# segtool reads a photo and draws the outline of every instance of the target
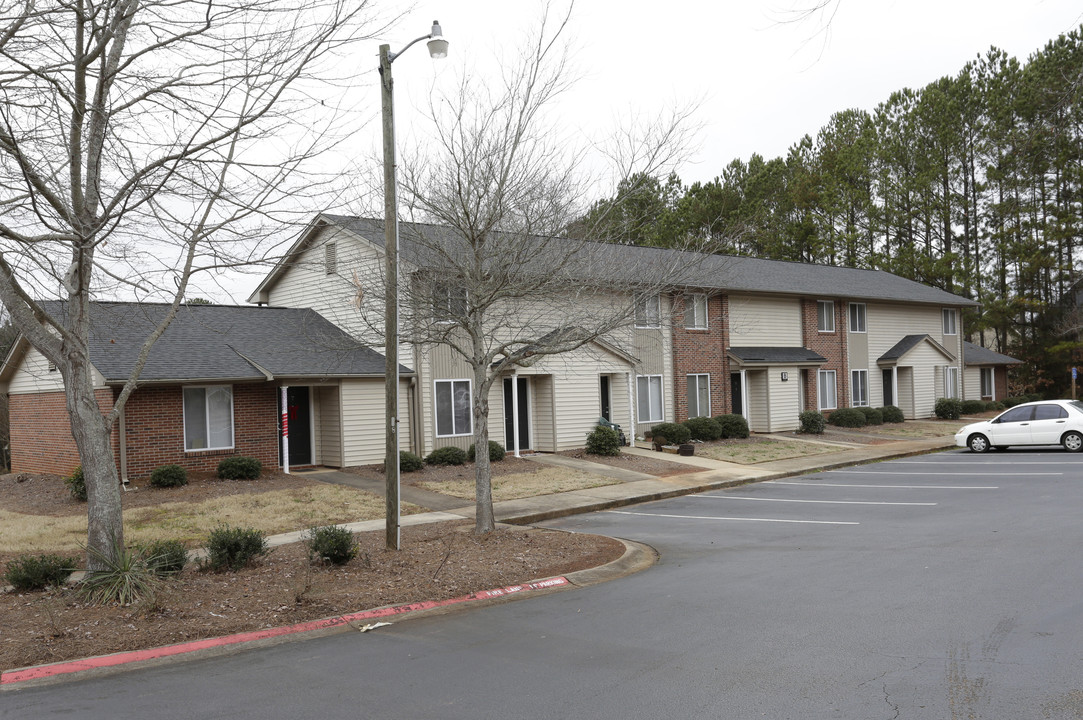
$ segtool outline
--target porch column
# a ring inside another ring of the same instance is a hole
[[[281,418],[281,443],[284,473],[289,474],[289,459],[288,436],[288,415],[287,386],[280,386]]]
[[[518,394],[517,373],[513,368],[511,376],[512,386],[512,421],[513,431],[512,435],[515,448],[515,458],[521,457],[520,452],[520,444],[518,414]],[[476,447],[475,452],[481,452]]]

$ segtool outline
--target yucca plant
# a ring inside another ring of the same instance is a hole
[[[96,548],[87,548],[88,553],[96,562],[90,564],[98,564],[105,569],[94,571],[89,571],[79,586],[78,591],[82,598],[91,604],[98,605],[116,604],[128,605],[154,596],[159,584],[157,577],[148,567],[141,555],[126,548],[119,548],[115,556],[104,553]]]

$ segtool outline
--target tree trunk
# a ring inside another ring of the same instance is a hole
[[[474,422],[473,435],[475,452],[476,514],[475,534],[482,535],[492,532],[495,528],[495,523],[491,487],[491,469],[488,448],[489,435],[488,424],[488,393],[493,380],[487,377],[487,367],[475,365],[473,408],[473,418]]]

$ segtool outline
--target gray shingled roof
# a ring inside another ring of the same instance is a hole
[[[967,365],[1001,365],[1020,364],[1022,361],[963,340],[963,349],[964,363]]]
[[[798,347],[730,347],[729,353],[743,363],[759,363],[782,364],[788,363],[803,364],[820,364],[826,362],[826,358],[808,348]]]
[[[953,354],[936,341],[929,334],[914,334],[905,336],[878,359],[878,363],[897,361],[922,341],[928,341],[948,357],[954,358]]]
[[[731,291],[910,302],[955,306],[976,306],[976,302],[884,271],[860,269],[725,255],[704,256],[670,249],[619,245],[606,243],[574,243],[575,248],[583,248],[596,256],[600,253],[611,256],[611,260],[591,264],[594,271],[601,267],[617,281],[650,283],[654,279],[651,268],[688,267],[680,282],[690,287]],[[431,225],[400,222],[400,248],[403,259],[424,266],[423,251],[412,239],[421,235],[451,244],[456,241],[451,229]],[[379,220],[323,213],[322,219],[356,233],[379,247],[383,245],[383,221]]]
[[[240,380],[265,380],[272,378],[312,378],[384,375],[385,357],[361,344],[310,309],[242,306],[192,305],[181,307],[175,319],[153,347],[140,377],[140,382]],[[109,383],[126,380],[145,338],[165,315],[168,305],[153,303],[98,302],[91,305],[91,362]],[[53,300],[45,304],[50,313],[64,312],[62,304]],[[403,373],[413,372],[400,366]]]

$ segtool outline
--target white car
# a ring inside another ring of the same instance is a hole
[[[1002,449],[1019,445],[1061,445],[1070,452],[1078,452],[1083,449],[1083,402],[1075,400],[1051,400],[1021,404],[1009,409],[992,419],[964,426],[955,435],[956,445],[978,453],[985,452],[991,448]]]

